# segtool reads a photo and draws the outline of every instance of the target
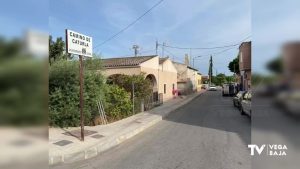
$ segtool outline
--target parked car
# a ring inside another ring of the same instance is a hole
[[[247,114],[247,115],[251,116],[251,101],[252,95],[250,91],[246,92],[242,98],[240,110],[241,114],[243,115]]]
[[[207,84],[203,84],[201,88],[204,89],[208,89],[209,87],[209,85]]]
[[[222,96],[232,96],[236,93],[235,90],[235,85],[232,83],[225,83],[227,84],[223,84],[222,89]]]
[[[295,115],[300,116],[300,90],[298,89],[299,90],[293,89],[295,90],[288,90],[280,91],[275,98],[277,105],[278,105],[284,109],[282,110],[284,110],[289,113]]]
[[[233,105],[238,108],[240,109],[241,105],[241,102],[245,93],[247,93],[245,91],[241,91],[237,93],[233,98]]]
[[[209,86],[208,90],[211,91],[217,91],[217,90],[216,86],[212,85],[210,86]]]

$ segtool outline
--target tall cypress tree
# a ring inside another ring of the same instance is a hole
[[[208,73],[210,81],[210,85],[211,85],[213,73],[212,67],[213,69],[213,62],[212,57],[211,55],[209,62],[209,69]]]

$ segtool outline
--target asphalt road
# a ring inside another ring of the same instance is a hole
[[[249,117],[240,115],[239,111],[232,106],[232,97],[222,97],[220,91],[208,91],[195,99],[189,103],[173,112],[162,121],[138,135],[114,148],[109,150],[94,158],[83,161],[70,164],[65,164],[52,167],[58,169],[156,169],[246,169],[251,168],[250,150],[247,147],[251,140],[251,122]]]
[[[252,102],[252,112],[251,134],[251,138],[252,144],[262,145],[267,144],[287,145],[286,156],[269,156],[263,155],[257,156],[253,156],[252,161],[252,167],[256,169],[280,169],[284,168],[289,169],[299,169],[300,163],[300,137],[299,133],[300,129],[300,116],[298,115],[288,113],[285,109],[279,107],[274,104],[273,97],[267,98],[259,97],[255,97]]]

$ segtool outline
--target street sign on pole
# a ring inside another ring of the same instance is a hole
[[[79,69],[80,77],[79,75],[80,85],[80,116],[81,136],[81,141],[84,141],[84,111],[83,113],[84,107],[83,93],[84,89],[84,73],[83,56],[92,57],[92,37],[87,36],[71,30],[66,29],[66,49],[67,53],[69,53],[79,55],[79,65],[80,71]]]
[[[90,57],[92,57],[92,37],[90,37],[74,31],[66,29],[66,49],[67,53],[68,53],[85,56]]]
[[[83,109],[84,105],[83,98],[83,91],[84,79],[83,75],[84,71],[83,62],[83,56],[81,55],[79,55],[79,59],[80,73],[80,117],[81,133],[81,141],[84,141],[84,116]]]

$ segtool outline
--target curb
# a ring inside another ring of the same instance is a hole
[[[140,133],[146,129],[149,128],[165,118],[168,115],[172,112],[181,107],[187,104],[204,93],[205,92],[203,92],[199,93],[194,95],[196,96],[192,96],[181,102],[175,106],[172,107],[166,111],[161,115],[159,115],[153,116],[153,119],[149,122],[143,123],[145,124],[140,125],[132,130],[123,132],[120,134],[111,138],[106,140],[106,143],[102,144],[97,144],[90,147],[84,150],[68,154],[64,154],[49,156],[49,165],[53,165],[63,163],[71,163],[91,158],[96,156],[111,148],[112,148],[129,139]]]

